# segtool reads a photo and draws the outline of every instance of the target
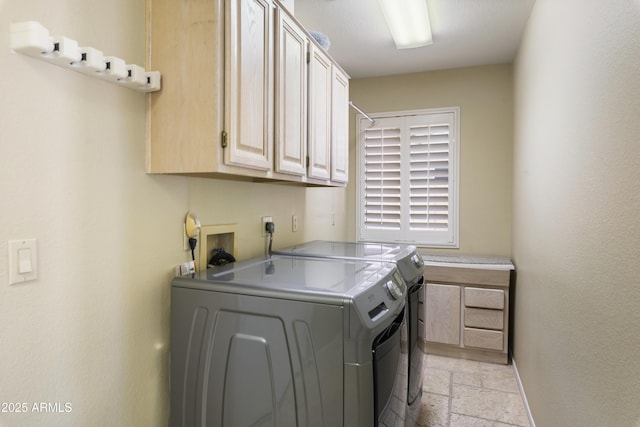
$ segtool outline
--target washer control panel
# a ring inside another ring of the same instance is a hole
[[[399,299],[403,297],[403,293],[399,286],[392,280],[388,280],[384,285],[392,299],[395,300]]]
[[[387,264],[384,275],[375,275],[369,278],[367,287],[358,295],[353,299],[353,305],[357,312],[359,317],[363,323],[371,327],[383,322],[389,317],[393,316],[397,316],[398,312],[403,308],[406,302],[407,287],[396,267],[392,264]]]

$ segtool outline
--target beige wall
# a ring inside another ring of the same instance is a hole
[[[440,252],[497,255],[509,256],[511,251],[511,170],[512,148],[512,68],[510,64],[428,72],[379,78],[353,79],[350,85],[350,96],[352,101],[367,113],[371,113],[456,106],[460,107],[460,206],[459,249],[436,250],[431,248],[429,252]],[[355,148],[355,111],[350,121],[351,137],[351,172],[348,196],[348,237],[354,240],[356,235]]]
[[[537,0],[515,66],[515,124],[513,230],[513,257],[518,272],[515,314],[515,358],[537,426],[640,426],[640,332],[640,265],[638,261],[640,237],[640,52],[640,1],[585,2],[578,0]]]
[[[188,178],[190,208],[199,215],[203,225],[235,223],[239,225],[237,239],[239,260],[264,254],[266,240],[262,236],[262,216],[271,216],[276,226],[273,244],[273,249],[289,246],[305,241],[319,239],[346,240],[345,188],[307,188],[281,184],[251,183],[201,178]],[[298,232],[292,232],[292,215],[298,216]]]
[[[197,212],[204,224],[237,223],[240,258],[263,254],[264,242],[260,232],[260,216],[271,215],[277,223],[275,247],[321,237],[343,239],[346,235],[344,189],[306,189],[298,187],[168,176],[151,176],[144,174],[144,95],[9,51],[9,23],[37,19],[55,35],[64,35],[134,63],[144,63],[144,0],[118,0],[108,1],[90,0],[0,0],[0,231],[0,402],[33,402],[71,403],[73,412],[58,414],[0,414],[0,426],[160,426],[168,424],[168,388],[169,288],[174,266],[190,256],[182,250],[181,228],[188,209]],[[8,285],[7,240],[37,238],[39,279],[20,285]],[[291,233],[292,214],[299,215],[299,232]],[[335,225],[331,224],[329,213],[335,213]]]

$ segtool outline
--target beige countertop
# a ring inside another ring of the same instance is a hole
[[[424,262],[426,266],[442,266],[462,268],[488,269],[497,270],[512,270],[516,268],[508,257],[496,256],[474,255],[437,255],[421,252]]]

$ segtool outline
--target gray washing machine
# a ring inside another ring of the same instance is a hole
[[[411,245],[399,245],[375,243],[363,243],[324,241],[318,240],[271,252],[277,254],[344,260],[353,260],[374,261],[384,263],[390,262],[395,263],[407,286],[407,343],[409,351],[409,359],[407,397],[407,426],[416,426],[422,394],[424,354],[419,345],[419,332],[418,319],[419,301],[424,281],[423,276],[424,262],[416,247]]]
[[[339,263],[329,260],[275,255],[268,258],[248,260],[174,279],[171,291],[171,426],[224,426],[228,427],[271,426],[317,426],[336,427],[403,426],[406,412],[407,355],[401,351],[400,332],[405,319],[406,285],[394,264],[373,263],[354,260]]]

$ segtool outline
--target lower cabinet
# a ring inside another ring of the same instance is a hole
[[[504,364],[509,363],[509,306],[510,270],[496,270],[435,266],[426,265],[425,270],[425,290],[423,308],[423,324],[421,328],[424,349],[427,353]]]

